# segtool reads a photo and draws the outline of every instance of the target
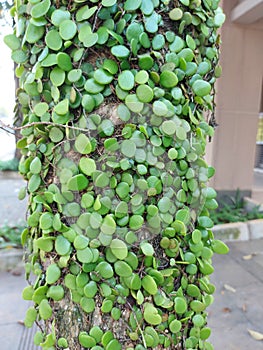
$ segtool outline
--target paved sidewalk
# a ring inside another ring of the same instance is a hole
[[[263,290],[263,239],[249,241],[229,243],[230,253],[226,256],[214,255],[214,265],[215,271],[211,279],[216,286],[215,302],[209,309],[208,325],[212,328],[212,335],[210,339],[216,350],[263,350],[263,341],[257,341],[248,333],[248,329],[263,333],[263,304],[262,300]],[[32,338],[19,321],[23,320],[28,304],[21,299],[21,292],[25,285],[23,273],[17,276],[7,272],[0,272],[0,328],[1,350],[32,350],[37,348],[29,343]],[[22,185],[23,181],[18,178],[13,179],[0,176],[0,213],[2,219],[8,216],[15,220],[24,217],[26,202],[18,202],[16,195],[18,186]]]

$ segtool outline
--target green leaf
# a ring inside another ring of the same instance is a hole
[[[164,116],[166,116],[168,112],[168,109],[165,103],[161,101],[154,101],[153,106],[153,111],[155,115],[159,117]]]
[[[124,260],[127,257],[128,253],[128,249],[126,243],[119,239],[113,239],[110,245],[111,251],[116,258],[120,260]]]
[[[50,138],[52,142],[56,143],[60,142],[64,138],[64,134],[62,130],[57,127],[52,127],[49,132],[49,138]]]
[[[69,180],[67,183],[68,189],[72,191],[81,191],[88,187],[89,182],[87,178],[82,174],[78,174],[69,179]]]
[[[216,27],[220,27],[224,24],[226,17],[224,13],[220,12],[216,14],[214,18],[214,24]]]
[[[78,10],[76,14],[76,19],[78,22],[83,21],[88,19],[94,15],[98,8],[98,6],[94,6],[90,8],[89,7],[88,5],[85,5]]]
[[[77,136],[75,143],[75,147],[77,151],[78,152],[82,154],[87,154],[91,153],[92,149],[92,146],[90,141],[88,137],[84,134],[81,134]]]
[[[140,247],[142,251],[145,256],[153,256],[154,254],[154,249],[152,245],[150,243],[146,242],[142,242],[140,245]]]
[[[85,157],[82,157],[79,162],[79,167],[80,169],[85,175],[90,176],[96,171],[96,163],[93,159]]]
[[[50,265],[49,265],[46,271],[46,282],[49,284],[54,284],[59,279],[61,275],[61,271],[57,264],[53,263]]]
[[[126,46],[122,45],[114,45],[111,49],[112,56],[113,55],[115,56],[119,59],[123,59],[127,58],[130,54],[130,51]]]
[[[154,295],[156,294],[158,289],[157,290],[157,285],[155,281],[152,276],[148,275],[147,275],[143,277],[142,282],[142,286],[150,295]]]
[[[57,27],[65,20],[69,20],[71,16],[69,11],[60,9],[56,9],[52,12],[51,19],[52,24],[56,26]]]
[[[32,300],[33,294],[34,294],[34,290],[33,286],[28,286],[24,288],[22,294],[23,299],[26,300]]]
[[[173,72],[171,71],[165,70],[161,73],[160,78],[160,84],[164,87],[169,89],[175,87],[177,85],[178,81],[177,75]]]
[[[4,42],[10,49],[14,51],[19,49],[20,47],[20,41],[18,37],[14,34],[9,34],[4,37]]]
[[[110,7],[116,4],[117,0],[102,0],[102,5],[105,7]]]
[[[52,309],[47,299],[44,299],[40,302],[39,307],[39,311],[40,317],[44,320],[45,320],[49,319],[52,315]]]
[[[136,144],[131,140],[123,140],[121,144],[121,151],[125,157],[132,158],[135,156],[136,150]]]
[[[110,84],[111,83],[113,79],[113,75],[109,73],[109,72],[102,68],[98,68],[94,73],[93,77],[95,81],[99,84],[104,85]]]
[[[181,330],[182,326],[182,323],[178,320],[174,320],[170,322],[169,327],[169,328],[172,333],[177,333]]]
[[[42,237],[38,238],[35,242],[37,247],[42,250],[46,252],[51,252],[53,248],[53,240],[51,238],[47,237]]]
[[[90,313],[94,311],[95,307],[95,301],[92,299],[84,297],[82,297],[80,301],[80,304],[82,308],[86,313]],[[86,342],[84,345],[85,346]],[[92,339],[94,339],[93,337]],[[87,347],[89,347],[88,345]]]
[[[39,18],[45,15],[48,11],[51,5],[51,1],[49,0],[44,0],[34,5],[31,9],[31,16],[34,18]]]
[[[141,85],[139,85],[136,90],[136,94],[139,100],[142,102],[148,103],[152,101],[154,97],[154,93],[152,88],[147,85],[143,84]]]
[[[59,26],[59,33],[62,39],[65,40],[69,40],[73,38],[76,35],[77,31],[77,27],[76,23],[71,20],[65,20],[61,22]]]
[[[98,290],[97,283],[93,281],[91,281],[87,283],[84,288],[84,293],[87,298],[94,298],[97,293]]]
[[[181,315],[182,314],[186,312],[187,308],[187,303],[185,298],[183,297],[176,297],[174,300],[174,308],[177,314]]]
[[[71,58],[67,53],[63,52],[59,52],[56,57],[58,66],[63,70],[68,72],[69,71],[72,69],[72,65]]]
[[[114,263],[114,269],[117,275],[121,277],[128,277],[132,275],[132,270],[130,266],[124,261],[119,261],[119,260]]]
[[[144,311],[143,316],[145,320],[148,324],[154,325],[158,325],[162,322],[162,318],[159,314],[157,309],[150,303],[145,303],[144,306]]]
[[[71,245],[70,243],[64,236],[60,235],[56,237],[55,244],[55,249],[58,254],[62,256],[65,255],[67,255],[69,253]]]
[[[28,189],[30,193],[32,193],[36,191],[39,187],[41,183],[41,179],[39,175],[37,174],[33,174],[30,178],[28,184]]]
[[[136,10],[141,6],[142,0],[126,0],[124,4],[124,10],[127,11],[134,11]]]
[[[30,164],[30,172],[33,174],[38,174],[40,173],[42,168],[42,164],[39,158],[37,157],[35,157]]]
[[[108,262],[104,261],[102,261],[96,266],[95,271],[99,273],[102,278],[108,279],[112,278],[114,273],[112,267]]]
[[[229,249],[227,245],[223,242],[219,240],[212,240],[211,245],[212,248],[215,253],[220,254],[227,254],[229,251]]]
[[[55,29],[49,30],[45,37],[45,40],[47,47],[55,51],[59,51],[61,49],[63,42],[57,30]]]
[[[40,217],[39,221],[39,225],[42,230],[46,230],[51,228],[53,225],[53,214],[48,212],[43,213]]]
[[[198,224],[203,227],[206,228],[212,228],[214,225],[213,221],[208,217],[206,216],[200,216],[198,219]]]
[[[64,70],[60,69],[59,67],[55,67],[51,72],[50,75],[50,79],[53,85],[57,87],[62,85],[64,83],[66,75]]]
[[[37,316],[37,310],[33,307],[31,307],[27,310],[25,318],[24,323],[27,328],[31,328],[36,320]]]
[[[133,112],[135,113],[139,113],[143,110],[144,104],[138,98],[136,94],[129,94],[125,99],[125,103],[128,108]]]
[[[55,301],[59,301],[63,299],[64,295],[64,290],[62,286],[61,285],[57,285],[55,286],[50,286],[47,292],[47,296]]]
[[[192,86],[193,92],[198,96],[203,97],[209,95],[211,91],[211,87],[212,88],[210,83],[206,81],[198,79],[198,80],[195,81]]]
[[[175,8],[169,12],[169,16],[171,20],[177,21],[181,19],[183,16],[183,11],[179,8]]]
[[[133,89],[135,83],[135,79],[134,76],[131,71],[127,70],[126,70],[119,74],[118,79],[118,83],[122,90],[123,89],[124,91],[128,91]]]
[[[17,50],[13,51],[11,56],[13,61],[18,64],[25,63],[27,61],[28,57],[26,53],[22,50]]]
[[[112,216],[110,215],[106,215],[103,220],[102,224],[100,228],[103,233],[109,235],[113,235],[115,233],[116,229],[116,223]]]
[[[36,26],[29,22],[29,23],[27,26],[25,34],[25,38],[28,43],[33,44],[37,42],[37,41],[41,39],[44,34],[45,31],[45,27],[43,26]]]

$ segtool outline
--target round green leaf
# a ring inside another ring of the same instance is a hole
[[[30,164],[30,172],[33,174],[38,174],[40,173],[42,168],[42,164],[39,158],[37,157],[35,157]]]
[[[113,78],[112,74],[111,74],[107,71],[102,68],[98,68],[94,73],[94,77],[93,75],[95,81],[99,84],[103,85],[110,84],[112,82]]]
[[[82,154],[87,154],[91,153],[92,149],[92,146],[90,141],[88,137],[84,134],[79,134],[76,139],[75,143],[75,147],[77,151],[78,152]]]
[[[126,0],[124,4],[124,10],[127,11],[134,11],[136,10],[141,6],[142,0]]]
[[[60,69],[59,67],[55,67],[51,72],[50,75],[50,79],[53,85],[59,87],[57,86],[61,86],[64,83],[66,75],[64,70]]]
[[[88,185],[88,180],[83,174],[79,174],[74,176],[70,179],[69,180],[67,184],[69,190],[74,191],[81,191],[85,189]]]
[[[176,86],[178,82],[178,80],[177,76],[174,72],[166,70],[165,70],[161,73],[160,78],[160,83],[163,87],[168,88],[172,88]]]
[[[126,70],[119,74],[118,79],[118,83],[122,90],[123,89],[124,91],[128,91],[134,88],[135,80],[134,76],[131,71],[127,70]]]
[[[113,239],[110,245],[111,251],[116,258],[120,260],[124,260],[127,256],[128,255],[128,251],[126,243],[119,239]]]
[[[70,243],[64,236],[60,235],[56,237],[55,244],[55,249],[58,254],[62,256],[65,255],[67,255],[69,253],[71,245]]]
[[[40,2],[39,2],[31,8],[31,16],[34,18],[39,18],[45,15],[48,11],[51,5],[51,1],[49,0],[44,0]]]
[[[59,26],[59,33],[62,39],[65,40],[69,40],[73,38],[76,34],[77,32],[77,28],[76,23],[71,20],[65,20],[61,22]]]
[[[47,47],[55,51],[59,51],[61,49],[63,42],[57,30],[55,29],[49,30],[45,37],[45,40]]]
[[[169,324],[169,328],[172,333],[177,333],[181,330],[182,326],[182,323],[178,320],[174,320]]]
[[[202,80],[197,80],[192,84],[193,92],[198,96],[203,97],[210,94],[212,88],[210,83],[206,81]]]
[[[152,276],[148,275],[147,275],[143,277],[142,282],[142,286],[150,295],[154,295],[156,294],[158,289],[157,290],[157,285],[155,281]]]
[[[142,242],[140,245],[140,247],[142,251],[145,256],[153,256],[154,254],[154,249],[152,245],[150,243],[146,242]]]
[[[48,297],[56,301],[59,301],[63,299],[64,295],[64,290],[62,286],[60,285],[56,285],[54,286],[50,286],[47,292],[47,297]]]
[[[51,19],[52,24],[58,27],[64,20],[69,20],[71,16],[69,11],[60,9],[56,9],[52,12]]]
[[[118,261],[114,263],[114,268],[117,275],[121,277],[128,277],[132,275],[132,270],[130,266],[124,261],[119,261],[118,259]]]
[[[61,275],[61,271],[57,264],[53,263],[52,264],[48,266],[46,273],[46,282],[49,284],[54,284],[59,279]]]
[[[111,51],[112,55],[113,55],[120,59],[124,59],[128,57],[130,55],[130,51],[126,46],[122,45],[114,45],[111,49]]]
[[[148,103],[152,101],[154,96],[154,93],[152,88],[147,85],[143,84],[141,85],[139,85],[136,90],[136,94],[139,100],[142,102]]]

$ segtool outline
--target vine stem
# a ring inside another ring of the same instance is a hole
[[[86,132],[88,132],[88,129],[81,128],[68,125],[65,125],[52,122],[34,122],[18,127],[11,126],[6,124],[1,121],[0,122],[0,128],[12,134],[14,133],[7,129],[15,130],[21,130],[29,128],[33,126],[42,125],[47,125],[51,126],[62,127],[66,129],[71,129]]]

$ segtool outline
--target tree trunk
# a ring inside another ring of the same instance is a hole
[[[36,334],[35,343],[46,349],[104,349],[108,350],[131,349],[211,349],[206,309],[211,304],[214,287],[209,281],[209,275],[214,271],[210,261],[214,252],[222,254],[227,252],[227,247],[213,237],[209,210],[217,207],[215,191],[206,184],[215,171],[204,162],[206,139],[213,135],[213,128],[205,117],[214,113],[214,79],[219,76],[217,30],[224,21],[224,15],[218,7],[219,0],[161,0],[130,0],[56,1],[18,1],[15,11],[18,15],[16,35],[7,36],[6,41],[13,51],[12,57],[19,66],[17,72],[20,81],[19,98],[24,114],[22,130],[20,171],[28,181],[29,205],[28,229],[23,232],[22,240],[27,249],[26,270],[30,285],[23,291],[23,297],[35,303],[26,314],[25,323],[29,328],[37,320],[42,330]]]

